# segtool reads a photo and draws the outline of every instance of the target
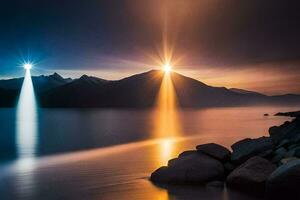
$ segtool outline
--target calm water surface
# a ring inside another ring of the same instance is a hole
[[[274,117],[273,114],[279,111],[291,111],[300,109],[293,107],[240,107],[238,108],[215,108],[192,110],[181,110],[179,114],[181,133],[171,137],[167,132],[164,136],[155,134],[156,112],[149,110],[55,109],[39,109],[31,126],[21,126],[20,120],[15,109],[0,109],[0,153],[1,157],[0,166],[0,189],[1,199],[129,199],[156,199],[167,200],[176,199],[180,200],[191,199],[256,199],[234,191],[200,187],[174,187],[163,189],[152,185],[148,180],[149,174],[158,167],[166,164],[167,160],[175,156],[182,151],[188,149],[192,149],[199,143],[216,142],[229,147],[233,142],[246,137],[258,137],[267,134],[267,130],[271,126],[280,124],[289,119],[284,117]],[[268,117],[263,116],[264,113],[270,113]]]

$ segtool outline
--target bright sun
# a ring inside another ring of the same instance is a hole
[[[172,69],[171,65],[169,63],[165,63],[167,64],[164,64],[163,69],[165,72],[166,73],[170,73]]]
[[[30,63],[26,63],[22,66],[27,70],[30,70],[32,68],[32,64]]]

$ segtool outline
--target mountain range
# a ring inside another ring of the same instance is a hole
[[[65,78],[56,73],[48,76],[41,75],[32,77],[33,84],[38,102],[41,107],[130,107],[139,108],[152,107],[155,103],[164,76],[164,72],[157,70],[152,70],[147,72],[135,75],[119,80],[105,80],[100,78],[84,75],[77,79]],[[266,105],[300,105],[300,95],[292,94],[272,96],[268,96],[261,93],[234,88],[228,89],[224,87],[213,87],[194,79],[187,77],[175,72],[170,73],[170,74],[177,97],[178,104],[183,107],[200,107],[223,106]],[[0,80],[0,107],[12,107],[16,105],[19,93],[23,82],[23,78],[13,78],[15,79]]]

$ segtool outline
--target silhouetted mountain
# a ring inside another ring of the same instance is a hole
[[[45,76],[34,77],[34,85],[40,91],[37,95],[40,106],[45,107],[135,107],[139,108],[150,107],[154,105],[164,76],[164,72],[157,70],[151,70],[151,71],[135,75],[116,81],[110,81],[90,76],[84,75],[78,79],[64,79],[56,73],[48,77],[50,86],[45,82],[38,79],[45,79]],[[295,95],[267,96],[259,93],[238,89],[228,89],[224,87],[212,87],[194,79],[172,72],[170,75],[173,83],[179,105],[183,107],[196,107],[219,106],[235,106],[261,104],[276,104],[287,105],[289,104],[300,105],[300,95]],[[1,80],[0,85],[1,88]]]
[[[228,90],[230,90],[237,93],[246,94],[260,95],[264,95],[262,94],[257,92],[241,89],[235,88],[231,88]]]
[[[152,105],[159,89],[162,78],[162,73],[158,73],[156,70],[136,75],[116,81],[109,81],[93,77],[89,77],[85,75],[78,79],[70,83],[51,90],[43,94],[40,99],[41,105],[48,107],[148,107]]]
[[[72,81],[72,79],[68,78],[65,79],[58,74],[56,73],[53,74],[48,76],[40,75],[42,76],[33,76],[32,79],[35,90],[38,93],[57,87],[63,85]],[[17,78],[5,80],[0,80],[0,88],[6,89],[9,90],[20,90],[22,86],[23,80],[25,78],[21,77],[23,78]]]
[[[106,81],[92,77],[84,76],[70,83],[54,89],[50,90],[42,95],[40,99],[41,105],[48,107],[150,107],[154,105],[159,91],[164,74],[163,71],[153,70],[148,72],[143,73],[132,76],[116,81]],[[224,87],[212,87],[194,79],[172,72],[171,77],[179,103],[183,107],[195,107],[218,106],[234,106],[260,104],[300,104],[300,96],[296,95],[292,96],[279,96],[271,97],[258,93],[240,90],[231,90]]]

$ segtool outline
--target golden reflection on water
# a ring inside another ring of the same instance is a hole
[[[176,97],[176,93],[174,88],[171,76],[173,72],[165,72],[162,81],[159,93],[157,98],[156,111],[154,117],[154,126],[155,124],[154,135],[155,137],[162,138],[160,143],[158,152],[159,156],[158,164],[162,165],[166,165],[168,160],[171,159],[175,150],[175,144],[176,138],[181,135],[181,130],[178,115],[178,109]]]

